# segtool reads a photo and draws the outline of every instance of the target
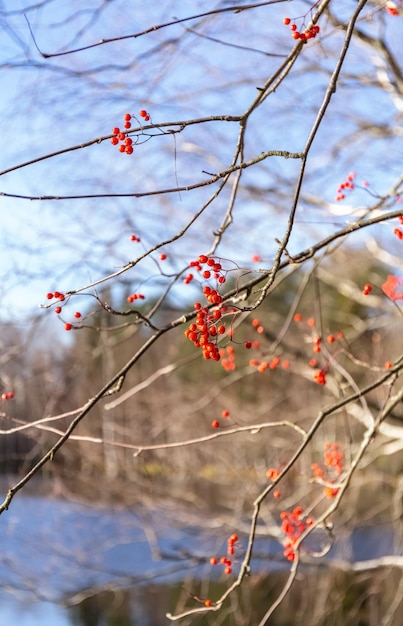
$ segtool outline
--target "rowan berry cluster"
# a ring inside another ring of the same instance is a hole
[[[127,297],[127,302],[130,303],[134,302],[136,300],[144,300],[145,298],[145,296],[143,294],[139,293],[133,293]]]
[[[316,24],[306,28],[303,22],[300,28],[298,28],[296,21],[297,20],[286,17],[283,20],[284,25],[289,26],[291,31],[292,37],[295,40],[299,40],[305,43],[309,40],[314,38],[318,35],[320,31],[320,27]]]
[[[220,564],[224,566],[224,572],[227,576],[232,573],[232,568],[233,560],[227,557],[233,557],[235,553],[235,547],[238,541],[238,535],[232,534],[227,541],[227,555],[219,558],[215,557],[210,557],[210,564],[215,565]]]
[[[127,136],[127,131],[131,129],[132,123],[132,115],[129,113],[125,113],[123,117],[123,126],[124,130],[122,130],[118,127],[114,127],[112,131],[113,136],[111,139],[111,144],[118,147],[119,152],[124,153],[131,155],[134,151],[133,144],[133,139]],[[142,109],[139,113],[139,116],[143,118],[145,122],[150,120],[150,116],[146,110]]]
[[[280,470],[273,468],[269,468],[266,472],[266,474],[267,478],[268,478],[274,482],[278,477],[280,473]],[[281,493],[278,489],[273,491],[273,497],[277,499],[281,498]]]
[[[313,377],[316,383],[321,385],[325,385],[326,383],[326,378],[327,370],[325,369],[319,369],[321,370],[316,370],[313,375]]]
[[[399,277],[392,275],[388,275],[387,279],[383,285],[382,284],[382,289],[385,295],[391,300],[395,302],[399,300],[403,300],[403,276]]]
[[[14,398],[14,393],[11,391],[7,392],[3,392],[1,396],[2,400],[9,400]]]
[[[277,369],[280,365],[284,369],[288,369],[289,365],[289,361],[285,359],[282,361],[279,356],[275,356],[269,361],[266,360],[250,359],[248,364],[252,367],[256,367],[258,372],[261,373],[265,372],[268,369],[273,370]]]
[[[234,371],[236,368],[236,357],[235,350],[233,346],[230,345],[225,348],[221,348],[219,351],[221,362],[222,367],[227,371]]]
[[[47,293],[46,298],[49,300],[56,299],[62,302],[65,300],[65,296],[64,294],[57,291],[53,292],[55,293]]]
[[[150,116],[148,112],[145,109],[141,109],[139,113],[140,117],[142,117],[146,122],[150,121]]]
[[[335,482],[340,476],[343,468],[344,456],[338,443],[332,443],[326,442],[324,445],[324,464],[325,468],[314,462],[311,467],[314,477],[322,480],[330,484]],[[338,488],[329,485],[324,488],[324,493],[327,498],[333,498],[338,494],[339,490]]]
[[[356,176],[357,175],[353,172],[352,172],[347,175],[346,180],[342,182],[339,186],[337,190],[337,194],[335,198],[336,201],[340,201],[345,199],[345,193],[343,193],[347,190],[353,190],[355,186],[353,182]]]
[[[215,305],[213,309],[209,309],[206,305],[204,308],[200,302],[195,302],[194,307],[197,312],[195,322],[191,323],[185,332],[185,336],[194,343],[195,347],[201,348],[205,359],[220,360],[221,355],[217,345],[219,336],[226,334],[226,326],[220,321],[227,311],[227,307],[222,305],[223,299],[218,290],[206,284],[202,289],[203,294],[209,305]],[[223,284],[226,279],[221,264],[212,257],[204,255],[199,255],[198,259],[189,263],[189,266],[193,268],[201,274],[204,280],[208,280],[213,277],[219,285]],[[193,274],[190,273],[185,277],[184,282],[189,283],[193,278]]]
[[[113,136],[111,139],[112,146],[113,145],[119,146],[118,147],[119,152],[129,154],[129,155],[133,154],[133,142],[132,138],[128,137],[125,132],[121,131],[119,127],[114,127],[112,131]],[[131,129],[131,115],[127,112],[123,117],[124,123],[123,125],[125,130]]]
[[[223,410],[221,415],[223,419],[228,419],[230,418],[230,414],[228,410]],[[215,419],[212,423],[212,427],[216,429],[220,427],[220,423],[219,420]]]
[[[284,511],[280,513],[280,519],[282,520],[281,529],[286,536],[284,543],[284,548],[283,555],[290,561],[294,561],[296,557],[296,553],[294,547],[296,543],[307,528],[313,525],[314,521],[312,516],[304,517],[304,512],[302,506],[296,506],[291,513]]]
[[[190,262],[188,266],[193,268],[200,273],[205,280],[212,278],[216,279],[217,283],[221,284],[225,283],[226,279],[221,263],[214,259],[214,257],[210,257],[203,255],[199,255],[198,259]]]
[[[322,385],[326,385],[326,375],[329,369],[328,365],[320,369],[317,369],[313,374],[313,378],[316,383]],[[312,337],[311,341],[313,345],[313,352],[318,355],[322,350],[323,338],[317,335]],[[336,334],[330,333],[326,336],[326,341],[328,344],[332,344],[339,340],[344,339],[344,334],[339,330]],[[312,330],[315,326],[315,319],[311,317],[306,319],[305,324]],[[297,323],[301,323],[304,321],[301,313],[295,313],[294,320]],[[309,366],[315,369],[318,365],[318,362],[316,358],[311,358],[309,361]]]
[[[386,3],[385,8],[388,13],[393,16],[399,16],[400,12],[400,10],[397,4],[391,0],[388,0]]]
[[[211,359],[215,361],[219,361],[221,357],[217,344],[218,337],[226,332],[225,324],[218,323],[221,319],[226,307],[219,306],[211,311],[206,307],[202,307],[201,303],[197,302],[193,305],[197,312],[195,322],[190,323],[189,328],[185,331],[185,335],[189,340],[193,342],[194,346],[202,349],[204,359]],[[209,302],[213,301],[219,305],[223,299],[216,291],[206,286],[203,290],[205,296]]]

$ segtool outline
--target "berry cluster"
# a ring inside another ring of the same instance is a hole
[[[329,365],[327,365],[321,369],[317,369],[314,373],[313,378],[316,383],[322,385],[326,385],[326,375],[329,369]],[[313,345],[313,352],[317,354],[321,353],[323,338],[317,334],[310,339]],[[339,340],[344,339],[344,334],[339,330],[336,334],[329,333],[326,337],[326,341],[328,344],[332,344]],[[311,317],[305,320],[305,322],[308,327],[312,329],[315,327],[315,319]],[[295,313],[294,320],[297,323],[303,323],[303,317],[301,313]],[[309,361],[309,366],[315,369],[318,365],[318,362],[316,358],[311,358]]]
[[[270,480],[275,481],[278,477],[280,473],[280,470],[274,468],[270,468],[266,471],[266,475]],[[281,498],[281,493],[278,489],[273,491],[273,497],[277,499]]]
[[[211,278],[215,278],[218,284],[222,284],[226,282],[225,274],[223,271],[221,263],[214,259],[214,257],[209,257],[205,255],[201,254],[198,259],[189,263],[189,267],[193,268],[200,273],[205,280],[207,280]],[[202,266],[206,266],[204,270]]]
[[[268,369],[272,370],[276,369],[281,363],[282,369],[288,369],[289,365],[289,361],[285,360],[281,361],[280,357],[275,356],[269,361],[263,360],[261,361],[257,359],[250,359],[248,364],[252,367],[256,367],[258,372],[261,373],[265,372]]]
[[[209,305],[216,307],[210,310],[206,305],[204,308],[200,302],[195,302],[194,307],[197,312],[195,322],[191,323],[185,332],[185,336],[194,343],[195,347],[201,348],[205,359],[220,360],[221,356],[220,352],[217,346],[218,337],[226,333],[226,328],[224,324],[219,322],[222,318],[223,314],[227,312],[227,307],[222,305],[223,299],[217,289],[207,285],[202,288],[203,294]],[[212,257],[204,255],[199,255],[198,259],[190,262],[189,266],[193,268],[200,273],[205,280],[212,278],[216,279],[217,285],[223,284],[226,279],[222,269],[222,265]],[[193,274],[189,273],[183,281],[188,284],[193,278]]]
[[[347,175],[346,180],[342,182],[339,186],[337,190],[337,194],[335,198],[336,201],[340,201],[345,199],[345,190],[353,190],[355,186],[353,181],[356,176],[357,175],[353,172],[352,172]]]
[[[53,292],[55,293],[47,293],[46,297],[48,300],[57,299],[62,302],[65,300],[65,296],[64,294],[57,291]]]
[[[14,394],[11,390],[10,392],[3,392],[1,396],[2,400],[7,400],[12,399],[14,398]]]
[[[141,109],[139,113],[140,117],[142,117],[146,122],[150,121],[150,116],[148,112],[145,109]]]
[[[238,541],[238,535],[232,534],[227,541],[227,556],[223,556],[218,559],[215,556],[210,559],[210,565],[216,565],[219,563],[224,565],[224,572],[227,576],[232,573],[232,559],[227,558],[230,556],[233,556],[235,552],[235,546]]]
[[[140,236],[139,238],[137,235],[133,234],[130,236],[130,240],[134,242],[138,242],[137,243],[141,242]]]
[[[326,379],[327,369],[323,368],[325,369],[316,370],[313,375],[314,380],[317,384],[324,385],[326,384]]]
[[[143,294],[139,293],[133,293],[127,297],[127,302],[130,303],[134,302],[136,300],[144,300],[145,298],[145,296]]]
[[[132,117],[130,113],[125,113],[123,117],[123,122],[124,132],[118,127],[114,127],[112,131],[113,136],[111,139],[111,144],[118,147],[119,152],[124,153],[131,155],[134,151],[132,138],[128,137],[125,131],[128,131],[132,125],[131,121]],[[150,120],[150,116],[146,110],[142,109],[139,114],[146,122]]]
[[[132,138],[128,137],[125,132],[121,131],[119,127],[114,127],[112,131],[113,135],[111,139],[112,145],[118,145],[119,152],[129,154],[129,155],[133,154],[133,142]],[[131,114],[127,113],[123,115],[124,123],[124,128],[127,130],[131,128]]]
[[[202,307],[201,303],[196,302],[194,307],[197,312],[195,321],[190,324],[188,329],[185,331],[185,335],[189,340],[193,342],[194,346],[202,349],[204,359],[211,359],[217,361],[221,358],[217,343],[218,336],[223,335],[226,331],[225,325],[216,323],[222,318],[222,314],[226,307],[218,307],[211,312],[207,307]],[[206,286],[203,290],[207,299],[214,298],[214,302],[220,303],[222,298],[217,292]],[[206,293],[206,289],[211,290]]]
[[[226,409],[222,411],[222,418],[227,419],[229,419],[230,418],[230,414],[228,410],[226,410]],[[216,429],[220,427],[220,423],[219,420],[215,419],[212,423],[212,427]]]
[[[364,285],[362,292],[363,295],[365,296],[369,295],[372,290],[372,286],[368,283]]]
[[[400,10],[396,3],[391,0],[388,0],[386,3],[385,8],[388,13],[393,16],[399,16],[400,12]]]
[[[60,302],[67,303],[65,294],[56,291],[52,293],[50,291],[46,296],[49,301],[55,298]],[[54,307],[54,312],[59,316],[62,312],[62,306],[58,305]],[[63,328],[67,331],[70,331],[74,326],[70,323],[65,323]],[[81,312],[75,311],[73,315],[76,319],[80,319],[82,316]]]
[[[395,302],[399,300],[403,300],[403,276],[399,277],[392,275],[388,275],[387,279],[383,285],[382,284],[382,289],[385,295],[391,300]]]
[[[295,544],[308,527],[314,523],[314,519],[310,516],[304,518],[303,513],[303,508],[300,506],[296,506],[291,513],[284,511],[280,513],[280,519],[282,520],[281,529],[286,536],[284,543],[284,548],[283,555],[290,561],[294,561],[296,557],[295,549],[294,548]]]
[[[403,240],[403,232],[401,229],[397,228],[396,227],[393,231],[394,235],[400,240]],[[402,223],[403,225],[403,217],[401,216],[399,217],[400,223]]]
[[[320,27],[316,24],[306,28],[303,22],[299,30],[295,20],[288,17],[285,17],[283,20],[284,25],[289,26],[294,40],[299,40],[305,43],[309,40],[314,38],[318,35],[320,31]]]
[[[234,371],[236,368],[236,357],[235,350],[233,346],[230,345],[225,348],[220,349],[219,352],[221,360],[221,364],[223,368],[227,371]]]
[[[344,456],[342,451],[341,451],[338,443],[332,443],[326,442],[324,445],[324,463],[325,469],[315,462],[311,466],[314,477],[324,480],[328,483],[332,483],[340,477],[343,467]],[[338,493],[339,489],[335,487],[327,486],[324,489],[324,493],[327,498],[334,498]]]

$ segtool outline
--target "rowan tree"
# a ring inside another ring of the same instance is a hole
[[[44,3],[3,11],[11,48],[0,69],[5,85],[11,75],[26,76],[9,96],[15,113],[7,121],[0,185],[8,263],[3,277],[4,319],[32,321],[33,349],[23,357],[13,349],[22,339],[8,341],[2,383],[4,423],[2,439],[24,432],[35,444],[34,460],[23,452],[23,476],[11,483],[0,509],[3,514],[35,475],[44,472],[60,475],[71,490],[103,497],[169,507],[173,499],[192,521],[210,508],[222,527],[226,554],[205,554],[206,563],[221,571],[226,587],[186,591],[168,620],[214,619],[253,577],[258,536],[276,535],[289,573],[257,619],[263,626],[293,591],[305,563],[321,563],[341,529],[367,519],[397,524],[401,515],[402,385],[403,216],[401,160],[402,69],[400,59],[401,1],[315,2],[202,2],[132,7],[118,0],[81,9],[81,3]],[[394,623],[403,595],[399,593],[379,609],[385,624]],[[401,557],[394,555],[384,566],[402,583]],[[235,606],[230,623],[242,623]],[[387,489],[378,492],[386,473]],[[199,558],[204,546],[194,545]]]

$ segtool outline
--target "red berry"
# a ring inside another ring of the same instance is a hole
[[[74,317],[76,318],[80,318],[81,317],[81,313],[77,311],[77,312],[74,313]]]
[[[149,121],[150,120],[150,116],[148,115],[147,114],[144,118],[145,121]]]
[[[47,293],[46,298],[50,300],[51,299],[53,299],[54,295],[53,293]]]
[[[111,139],[111,143],[112,145],[116,145],[120,142],[119,141],[117,137],[112,137]]]
[[[70,331],[72,328],[72,324],[68,323],[67,322],[64,326],[64,327],[66,331]]]
[[[121,144],[118,149],[121,153],[125,152],[126,148],[124,144]]]
[[[131,115],[128,113],[125,114],[123,119],[126,121],[130,121],[131,119]]]
[[[62,310],[63,309],[59,306],[56,306],[54,310],[56,314],[60,314]]]
[[[212,423],[212,427],[216,429],[220,427],[219,421],[218,420],[214,420]]]
[[[132,146],[130,145],[126,145],[125,150],[123,150],[127,153],[125,154],[133,154],[133,150],[134,151]]]
[[[114,127],[112,131],[113,134],[117,135],[121,132],[120,131],[119,127]]]
[[[140,110],[139,115],[144,118],[147,116],[147,111],[145,110]]]
[[[124,128],[126,129],[130,129],[131,127],[131,123],[129,122],[125,122],[124,124]]]
[[[283,24],[285,25],[289,25],[291,21],[292,20],[288,17],[285,17],[283,20]]]
[[[205,607],[211,607],[211,600],[207,599],[204,602]]]
[[[160,259],[161,261],[166,260],[167,257],[165,253],[161,253],[160,255]]]
[[[211,557],[210,560],[210,564],[212,565],[216,565],[218,561],[217,562],[217,558],[213,557]]]

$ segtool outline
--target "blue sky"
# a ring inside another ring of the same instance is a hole
[[[39,47],[46,52],[59,51],[139,31],[152,25],[225,5],[219,2],[167,3],[144,8],[144,3],[123,1],[86,3],[55,0],[30,8],[23,1],[3,1],[3,35],[0,47],[0,116],[3,140],[0,170],[109,134],[126,111],[136,115],[141,107],[149,109],[154,123],[242,113],[256,97],[257,89],[278,66],[294,44],[281,21],[286,12],[292,17],[306,13],[306,3],[283,3],[240,14],[228,13],[162,29],[138,39],[121,41],[76,54],[44,59],[37,53],[23,15],[18,10],[24,8]],[[198,191],[144,198],[106,198],[40,202],[0,197],[1,224],[0,229],[1,319],[22,319],[37,314],[47,291],[75,289],[111,273],[136,256],[130,236],[133,231],[141,235],[142,251],[176,234],[211,195],[212,186]],[[346,215],[334,216],[336,188],[350,170],[357,171],[357,183],[367,179],[380,194],[386,193],[399,174],[403,157],[402,137],[394,132],[400,115],[392,96],[376,86],[376,62],[370,59],[364,45],[351,47],[338,89],[312,150],[297,218],[300,225],[290,243],[295,253],[351,219],[346,208]],[[121,155],[108,141],[24,167],[0,177],[0,192],[28,195],[128,193],[192,184],[229,166],[236,144],[239,125],[222,122],[190,127],[178,136],[155,137],[135,148],[134,156]],[[323,40],[309,43],[287,79],[250,118],[244,158],[249,159],[269,149],[297,151],[302,148],[322,100],[343,34],[335,32],[329,22],[322,20]],[[299,167],[299,160],[270,159],[244,173],[233,222],[217,253],[245,267],[255,252],[269,265],[276,250],[275,239],[282,237]],[[194,253],[208,250],[228,204],[231,190],[225,190],[182,240],[167,247],[167,274],[184,268]],[[398,55],[401,19],[376,14],[373,22],[362,21],[358,27],[371,34],[383,30],[390,49]],[[145,284],[154,292],[159,291],[162,281],[154,255],[125,277],[133,291]],[[366,191],[357,189],[345,201],[343,206],[364,207],[372,200]],[[382,224],[375,235],[393,252],[399,244]],[[216,39],[244,47],[240,50],[217,43]],[[341,2],[336,10],[350,10],[350,2]],[[368,127],[379,127],[379,133],[364,132]],[[367,77],[359,86],[356,76]]]

